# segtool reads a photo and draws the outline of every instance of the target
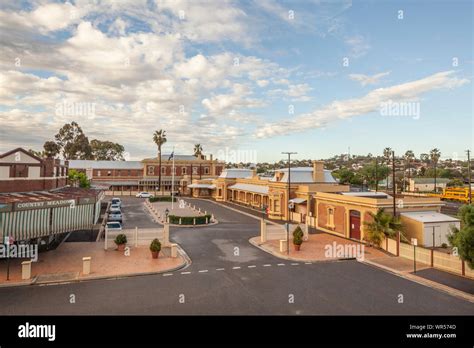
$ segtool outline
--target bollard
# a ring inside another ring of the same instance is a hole
[[[208,217],[206,217],[206,224],[210,223],[208,221]]]
[[[211,221],[214,222],[215,222],[215,218],[213,213],[211,216]]]
[[[262,217],[261,222],[261,228],[260,226],[261,232],[261,243],[265,243],[267,240],[267,236],[266,223],[264,219]]]
[[[173,243],[171,245],[171,256],[172,258],[176,258],[177,256],[177,244]]]
[[[206,212],[205,210],[204,215],[207,215],[207,211]]]
[[[91,257],[83,257],[83,272],[82,270],[83,275],[88,275],[90,274],[91,266]]]
[[[193,225],[196,225],[196,220],[197,219],[193,218]]]
[[[170,242],[169,241],[169,231],[170,233],[169,224],[167,223],[165,223],[163,229],[163,246],[168,246]]]
[[[183,224],[182,223],[182,219],[180,216],[179,221],[179,225]]]
[[[27,280],[31,278],[31,265],[32,261],[23,261],[22,264],[22,280]]]
[[[282,253],[287,251],[287,240],[280,240],[280,252],[282,252]]]

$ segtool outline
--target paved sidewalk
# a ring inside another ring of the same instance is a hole
[[[111,278],[153,273],[159,273],[184,266],[187,262],[178,252],[178,257],[171,259],[169,247],[162,249],[158,259],[152,259],[148,246],[130,247],[129,257],[114,249],[106,251],[103,248],[103,243],[89,242],[78,242],[74,243],[64,243],[55,250],[40,253],[38,261],[32,263],[32,278],[28,281],[21,280],[21,262],[25,260],[12,259],[10,263],[10,281],[6,280],[7,261],[0,262],[0,287],[9,286],[72,281],[78,281],[92,279]],[[82,275],[82,257],[91,256],[91,273],[87,275]]]
[[[319,233],[315,234],[310,234],[307,241],[303,242],[300,251],[295,251],[290,238],[290,251],[288,256],[286,250],[282,253],[279,249],[279,240],[273,239],[261,244],[260,236],[254,237],[250,239],[250,243],[271,254],[280,258],[298,261],[324,261],[342,259],[350,259],[362,254],[364,258],[369,258],[369,259],[385,257],[392,257],[381,250],[371,247],[367,247],[360,243],[325,233]],[[343,248],[342,253],[337,251]]]

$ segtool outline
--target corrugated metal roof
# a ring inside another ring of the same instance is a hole
[[[197,161],[198,159],[196,156],[192,155],[181,155],[175,154],[174,157],[175,161],[183,160],[184,161]],[[172,154],[162,154],[161,157],[162,161],[168,161],[168,160],[171,155]],[[144,161],[156,161],[159,159],[157,155],[156,157],[148,158],[144,159]],[[172,159],[169,160],[172,161]]]
[[[401,213],[401,215],[412,219],[418,221],[427,223],[444,222],[459,222],[460,220],[454,217],[436,212],[437,211],[425,211],[423,212],[407,212]]]
[[[249,169],[231,168],[227,169],[225,169],[220,175],[219,177],[224,178],[243,178],[252,177],[253,173],[253,171]]]
[[[200,188],[215,189],[216,187],[215,185],[211,184],[191,184],[186,187],[193,188]]]
[[[268,186],[260,185],[248,184],[238,183],[228,187],[230,188],[228,189],[234,189],[246,191],[263,194],[268,194],[269,188]]]
[[[69,168],[72,169],[105,169],[103,170],[110,169],[143,169],[143,164],[139,161],[107,161],[85,160],[69,160]]]
[[[412,181],[413,179],[415,183],[426,184],[434,184],[434,178],[413,178]],[[448,183],[450,180],[451,179],[443,178],[437,178],[436,181],[438,183]]]
[[[296,183],[310,183],[314,182],[313,179],[313,167],[295,167],[290,169],[291,182]],[[324,183],[337,183],[337,182],[332,175],[331,170],[324,170]],[[284,174],[282,178],[279,182],[288,182],[288,168],[285,168],[276,170],[276,174],[283,172]],[[276,181],[276,175],[269,181]]]

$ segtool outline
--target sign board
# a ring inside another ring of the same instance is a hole
[[[415,246],[417,246],[417,239],[415,238],[411,238],[411,244]]]
[[[15,211],[20,211],[24,210],[37,209],[52,208],[57,207],[70,206],[75,204],[75,199],[65,199],[63,200],[44,201],[36,202],[19,202],[15,203],[14,208]]]

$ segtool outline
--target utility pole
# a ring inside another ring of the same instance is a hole
[[[288,195],[287,204],[287,213],[288,211],[287,218],[287,227],[286,225],[287,231],[287,255],[289,255],[289,245],[290,241],[289,236],[290,214],[290,197],[291,177],[291,155],[293,154],[297,154],[297,152],[282,152],[282,154],[287,154],[288,156],[288,178],[287,197]]]
[[[378,192],[378,156],[376,156],[375,161],[375,191]]]
[[[396,217],[396,192],[395,173],[395,153],[396,152],[392,151],[392,180],[393,198],[393,216]]]
[[[471,179],[471,169],[470,154],[470,150],[467,150],[468,167],[468,176],[469,194],[469,204],[472,204],[472,196]]]

